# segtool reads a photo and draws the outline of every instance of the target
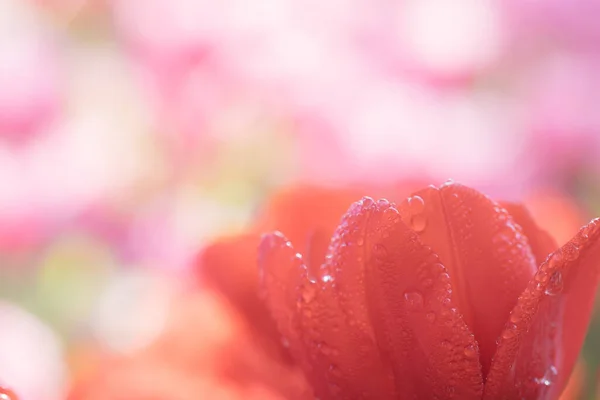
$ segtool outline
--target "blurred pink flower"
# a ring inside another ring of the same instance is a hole
[[[600,3],[595,0],[576,0],[572,1],[564,0],[531,1],[525,2],[511,0],[501,3],[508,18],[513,37],[521,39],[521,45],[530,46],[534,44],[550,46],[564,46],[575,49],[585,49],[597,51],[600,45],[600,28],[596,17],[600,11]]]
[[[506,30],[505,22],[499,12],[498,2],[494,0],[487,1],[465,0],[454,1],[448,0],[405,0],[384,3],[376,7],[365,1],[363,8],[377,10],[377,23],[372,24],[370,34],[366,35],[362,43],[364,56],[380,62],[383,69],[396,75],[403,74],[410,79],[421,80],[435,85],[456,84],[463,85],[498,61],[504,50]]]
[[[13,142],[22,142],[38,131],[48,127],[55,117],[61,105],[63,84],[60,64],[48,30],[44,29],[41,21],[25,3],[10,0],[0,5],[0,88],[0,136]]]
[[[600,56],[558,53],[548,57],[523,71],[518,95],[523,101],[525,128],[530,134],[527,156],[529,162],[535,161],[535,174],[540,177],[557,181],[568,177],[563,176],[589,167],[598,168],[597,155],[600,150],[600,116],[594,108],[600,99],[600,77],[597,72],[600,67]]]

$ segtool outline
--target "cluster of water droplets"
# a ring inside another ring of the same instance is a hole
[[[502,334],[502,339],[512,339],[520,332],[526,332],[528,329],[520,329],[522,324],[526,328],[531,323],[531,319],[535,317],[540,302],[546,297],[554,297],[560,295],[564,289],[564,278],[565,268],[570,268],[575,261],[580,257],[585,246],[586,240],[600,230],[600,219],[596,218],[581,229],[574,239],[555,252],[549,255],[541,265],[534,278],[530,287],[519,300],[519,303],[512,312],[508,322]],[[558,371],[553,361],[549,364],[544,373],[532,377],[526,382],[516,382],[519,394],[527,396],[534,392],[541,399],[548,394],[552,385],[556,380]],[[560,327],[558,322],[545,323],[545,329],[551,343],[555,343]],[[555,360],[556,354],[555,346],[550,346],[544,356],[551,360]]]

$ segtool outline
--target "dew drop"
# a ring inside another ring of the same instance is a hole
[[[554,269],[558,267],[562,262],[564,257],[561,250],[558,250],[550,256],[548,262],[548,266],[550,269]]]
[[[404,298],[406,302],[408,307],[413,310],[420,309],[423,307],[423,298],[422,294],[416,291],[410,291],[404,293]]]
[[[536,274],[534,278],[535,280],[536,281],[541,284],[546,284],[544,283],[548,282],[549,276],[547,272],[543,269],[540,268],[540,269]]]
[[[439,279],[440,281],[445,283],[450,282],[451,279],[449,274],[444,272],[439,275]]]
[[[357,239],[356,243],[358,246],[362,246],[364,243],[364,239],[362,236]]]
[[[333,277],[330,275],[324,275],[322,278],[322,282],[327,283],[333,281]]]
[[[511,313],[509,318],[510,322],[515,324],[519,322],[520,322],[521,318],[518,311],[516,310]]]
[[[464,352],[465,356],[469,358],[475,358],[478,356],[478,352],[476,347],[475,346],[470,344],[465,347]]]
[[[559,294],[562,291],[563,287],[563,280],[562,275],[560,271],[555,271],[550,277],[548,284],[544,293],[551,296]]]
[[[423,214],[416,214],[418,215],[413,215],[410,220],[410,224],[412,229],[416,232],[419,233],[424,231],[427,225],[427,217]]]
[[[426,319],[431,323],[435,322],[436,318],[436,314],[434,312],[430,312],[426,314]]]
[[[505,339],[510,339],[516,336],[516,325],[512,324],[505,328],[502,334],[502,338]]]
[[[306,286],[302,292],[302,300],[306,303],[307,303],[311,302],[314,298],[316,294],[316,289],[312,286]]]
[[[423,198],[417,195],[408,198],[408,203],[409,211],[413,214],[418,214],[423,212],[425,207],[425,204]]]
[[[452,179],[448,179],[441,185],[440,189],[441,188],[453,185],[454,184],[454,180]]]
[[[380,199],[377,201],[377,205],[380,207],[386,207],[390,205],[389,201],[388,200],[383,198],[384,199]]]
[[[374,203],[373,199],[369,197],[366,196],[362,198],[361,203],[364,207],[371,207]]]
[[[551,386],[557,374],[557,369],[553,366],[551,366],[544,376],[540,378],[535,378],[533,379],[535,383],[539,385],[548,387]]]
[[[578,258],[579,254],[579,247],[573,244],[566,246],[563,253],[564,257],[565,260],[569,261],[573,261]]]
[[[596,218],[586,225],[580,229],[580,233],[582,238],[587,239],[591,235],[593,235],[597,228],[599,219],[597,218]]]
[[[282,336],[281,343],[284,348],[289,348],[290,346],[289,340],[287,338],[283,337]]]

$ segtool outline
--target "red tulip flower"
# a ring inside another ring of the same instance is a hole
[[[293,359],[303,370],[318,399],[557,399],[564,388],[575,364],[586,332],[600,275],[600,225],[596,219],[580,229],[575,237],[558,249],[553,239],[537,227],[523,206],[497,203],[474,190],[457,184],[445,184],[439,188],[427,187],[398,204],[366,197],[352,205],[333,234],[331,241],[324,235],[312,235],[310,245],[288,241],[284,231],[264,235],[259,250],[260,283],[266,304]]]

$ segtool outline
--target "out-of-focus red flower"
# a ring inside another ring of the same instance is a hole
[[[581,230],[573,240],[546,258],[556,247],[554,240],[537,227],[524,207],[509,203],[499,204],[473,190],[456,184],[446,184],[439,188],[429,187],[402,201],[412,185],[383,190],[370,188],[324,189],[306,186],[289,189],[275,195],[245,235],[223,239],[204,250],[198,261],[201,290],[176,302],[165,330],[156,342],[133,356],[108,363],[73,390],[70,400],[163,398],[249,398],[278,399],[397,398],[401,396],[494,399],[500,398],[557,399],[566,384],[585,333],[599,274],[593,259],[598,255],[596,220]],[[385,200],[362,199],[344,213],[351,202],[367,193],[399,200],[398,206]],[[288,233],[287,239],[277,232],[260,239],[258,233],[275,229]]]
[[[18,398],[15,394],[14,392],[9,389],[1,387],[0,388],[0,399],[3,400],[18,400]]]
[[[314,263],[311,252],[302,254],[280,232],[264,236],[259,253],[263,287],[267,305],[294,359],[303,369],[317,396],[322,399],[353,398],[394,398],[403,397],[480,399],[517,398],[538,399],[559,397],[575,364],[587,328],[600,273],[598,265],[600,232],[597,219],[583,227],[573,239],[557,250],[554,240],[537,226],[522,205],[500,204],[473,190],[456,184],[447,184],[439,188],[431,187],[417,192],[396,206],[383,199],[377,202],[369,198],[353,204],[340,223],[330,244],[326,238],[315,240],[320,247],[328,249],[321,263]]]
[[[79,377],[69,396],[69,400],[111,399],[115,400],[152,399],[194,400],[199,399],[250,399],[281,400],[289,398],[303,399],[307,387],[302,374],[296,366],[282,363],[268,354],[252,334],[246,321],[240,318],[239,313],[228,305],[218,293],[208,290],[185,294],[173,304],[171,315],[160,338],[145,349],[126,357],[106,360],[98,367],[89,371],[87,376]]]
[[[387,195],[399,200],[419,186],[416,182],[393,185],[385,189],[370,187],[360,187],[328,188],[309,185],[302,185],[284,189],[273,195],[261,211],[253,225],[246,234],[222,239],[209,246],[201,253],[196,266],[202,285],[220,291],[251,323],[252,328],[259,331],[261,336],[266,336],[279,342],[279,335],[263,301],[258,297],[259,287],[259,275],[256,263],[261,233],[277,230],[285,232],[292,241],[297,244],[297,250],[303,253],[308,263],[316,265],[321,263],[327,250],[328,242],[349,204],[368,193],[379,195]]]
[[[545,230],[555,238],[558,244],[564,244],[575,235],[580,226],[585,223],[585,218],[584,213],[581,208],[576,203],[573,198],[566,195],[555,190],[541,189],[526,196],[524,202],[541,228]]]

